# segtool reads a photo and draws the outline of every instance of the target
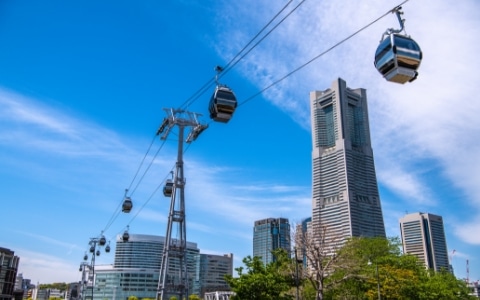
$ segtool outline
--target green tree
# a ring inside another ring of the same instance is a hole
[[[39,287],[39,289],[57,289],[61,291],[63,291],[67,290],[68,286],[68,284],[64,282],[59,282],[55,283],[45,284],[40,284]]]
[[[198,295],[192,294],[193,295],[189,295],[189,300],[201,300],[201,299]]]
[[[445,299],[469,299],[468,289],[463,281],[456,279],[454,275],[446,271],[439,272],[427,271],[424,266],[415,256],[402,254],[400,250],[400,242],[398,238],[351,238],[338,252],[340,257],[338,266],[334,270],[329,279],[330,283],[337,281],[338,283],[329,293],[327,298],[336,299],[378,299],[378,292],[382,299],[415,299],[422,300]],[[348,277],[348,279],[341,282],[337,280]]]
[[[462,280],[457,279],[454,275],[447,271],[443,270],[439,272],[435,272],[431,270],[425,273],[427,275],[423,279],[421,283],[419,288],[418,299],[426,300],[441,299],[477,299],[474,297],[469,295],[469,290],[466,283]]]
[[[234,300],[242,300],[246,299],[253,300],[288,300],[294,298],[287,293],[295,283],[289,272],[287,266],[292,263],[284,250],[279,250],[274,252],[275,261],[265,266],[259,257],[246,256],[243,261],[245,268],[239,267],[235,269],[238,273],[238,277],[234,277],[230,275],[224,276],[230,287],[236,294],[231,298]]]

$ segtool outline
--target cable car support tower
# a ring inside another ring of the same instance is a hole
[[[183,166],[183,152],[184,134],[186,127],[191,128],[185,141],[187,144],[192,142],[209,126],[206,124],[201,124],[197,118],[201,114],[193,113],[178,109],[164,109],[167,115],[164,119],[157,132],[161,140],[166,140],[173,127],[178,126],[178,150],[176,167],[172,181],[168,179],[163,191],[165,196],[171,199],[164,245],[162,255],[157,292],[157,300],[164,300],[173,295],[179,295],[178,299],[188,299],[189,293],[189,285],[187,269],[187,246],[186,233],[185,210],[185,193],[184,195],[185,182]],[[172,239],[172,227],[175,222],[178,226],[177,237]],[[171,259],[175,259],[179,262],[174,264],[179,269],[170,267]],[[175,274],[168,273],[175,270]]]

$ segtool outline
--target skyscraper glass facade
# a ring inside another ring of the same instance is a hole
[[[371,147],[366,90],[348,88],[345,81],[340,78],[332,83],[332,87],[324,91],[315,91],[310,93],[311,109],[312,139],[313,144],[312,157],[312,230],[317,230],[321,227],[326,228],[326,242],[340,244],[348,238],[354,236],[365,236],[369,237],[380,236],[385,237],[385,230],[374,164],[373,151]]]
[[[264,264],[267,264],[274,261],[274,258],[271,251],[279,248],[283,248],[289,253],[291,249],[290,232],[290,225],[288,219],[282,218],[270,218],[266,219],[260,220],[254,222],[253,247],[253,256],[257,256],[261,258]]]

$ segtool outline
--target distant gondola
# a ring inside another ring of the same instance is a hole
[[[170,197],[172,195],[173,189],[173,181],[171,179],[167,179],[163,188],[163,193],[165,197]]]
[[[395,12],[402,28],[397,30],[393,29],[388,29],[383,35],[380,43],[376,50],[374,64],[376,68],[384,77],[387,81],[399,83],[403,84],[415,80],[418,75],[417,69],[419,68],[422,58],[422,53],[418,44],[410,37],[399,33],[404,30],[404,20],[399,16],[404,13],[401,11],[401,7],[397,7],[391,12]]]
[[[105,236],[102,235],[99,240],[99,244],[100,246],[104,246],[106,244],[106,240]]]
[[[129,235],[128,230],[127,230],[123,233],[122,238],[123,242],[128,242],[130,236]]]
[[[122,212],[127,213],[129,213],[131,210],[133,206],[133,205],[132,201],[130,197],[125,197],[122,206]]]

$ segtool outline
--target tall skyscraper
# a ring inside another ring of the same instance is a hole
[[[314,91],[310,93],[312,134],[313,149],[312,154],[313,183],[312,190],[312,229],[319,232],[319,228],[325,228],[326,243],[342,244],[347,237],[358,236],[374,237],[378,236],[385,237],[385,231],[372,151],[370,136],[366,90],[361,88],[355,89],[348,88],[344,80],[339,78],[332,83],[331,88],[324,91]]]
[[[411,254],[417,256],[420,261],[425,264],[426,268],[439,271],[443,268],[449,271],[449,262],[445,235],[442,216],[426,213],[417,213],[409,214],[400,219],[400,228],[404,254],[405,253]]]
[[[290,225],[288,219],[282,218],[269,218],[261,220],[255,221],[254,225],[253,246],[253,256],[257,256],[260,257],[265,265],[275,260],[271,252],[271,251],[279,248],[283,248],[288,252],[290,252],[291,243],[290,238]]]

